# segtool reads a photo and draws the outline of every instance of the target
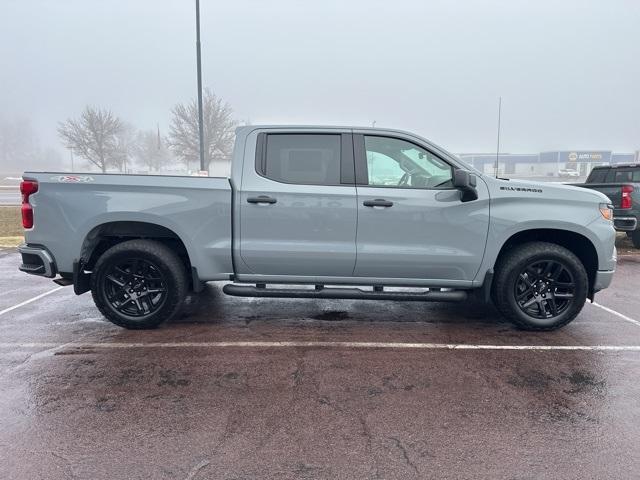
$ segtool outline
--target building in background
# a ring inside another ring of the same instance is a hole
[[[612,151],[589,151],[569,150],[567,151],[540,152],[540,156],[541,160],[546,166],[547,171],[556,173],[561,169],[577,171],[582,178],[589,174],[593,167],[597,166],[611,164]]]
[[[586,151],[582,150],[565,150],[563,151],[549,151],[545,152],[516,154],[512,153],[500,153],[498,159],[498,175],[512,177],[559,177],[561,172],[574,171],[581,177],[586,177],[594,167],[602,165],[640,162],[640,150],[633,153],[614,153],[609,150]],[[484,173],[492,175],[495,173],[496,153],[464,153],[458,155],[462,160]]]
[[[539,167],[539,154],[521,154],[501,153],[498,158],[498,175],[531,176],[537,176],[544,175]],[[492,175],[495,174],[496,154],[479,154],[460,154],[459,157],[464,161],[484,173]]]
[[[629,164],[634,163],[639,161],[638,152],[633,153],[612,153],[611,164]]]

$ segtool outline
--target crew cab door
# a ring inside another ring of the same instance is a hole
[[[354,134],[358,203],[357,256],[355,275],[369,277],[427,279],[450,281],[472,281],[478,271],[484,254],[489,222],[489,198],[487,186],[478,179],[478,200],[462,202],[460,192],[452,187],[453,166],[426,148],[402,136]]]
[[[250,147],[245,153],[239,201],[240,217],[238,234],[240,239],[240,263],[235,266],[240,275],[280,276],[351,276],[355,265],[356,251],[355,243],[357,216],[356,192],[354,182],[353,145],[350,131],[331,129],[324,131],[298,129],[294,131],[269,130],[248,136],[247,145],[255,146],[255,163]]]

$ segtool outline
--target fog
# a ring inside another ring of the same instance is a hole
[[[640,4],[637,0],[437,1],[324,0],[320,2],[284,0],[201,1],[203,83],[231,106],[237,122],[372,125],[412,130],[455,152],[495,152],[496,145],[497,101],[502,96],[501,151],[531,152],[568,149],[599,149],[629,152],[640,149]],[[54,149],[64,164],[68,155],[57,133],[58,122],[79,116],[86,104],[108,109],[136,128],[167,131],[175,103],[190,101],[196,94],[194,1],[74,0],[60,1],[0,0],[0,120],[28,122],[42,150]]]

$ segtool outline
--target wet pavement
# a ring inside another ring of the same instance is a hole
[[[471,303],[455,305],[390,302],[245,299],[224,296],[220,284],[210,284],[202,294],[190,297],[183,316],[154,331],[137,332],[123,330],[103,321],[88,295],[77,297],[66,287],[12,310],[6,310],[56,288],[51,281],[16,273],[16,252],[0,251],[0,462],[2,478],[171,479],[329,479],[498,478],[521,479],[558,478],[640,478],[640,322],[640,257],[622,257],[613,287],[597,296],[597,302],[621,315],[588,304],[576,321],[555,333],[523,333],[502,320],[492,307]]]

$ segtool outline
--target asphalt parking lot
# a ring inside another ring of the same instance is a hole
[[[640,463],[640,256],[622,256],[613,287],[597,296],[597,305],[587,305],[576,321],[555,333],[525,333],[502,321],[493,308],[477,304],[432,304],[226,298],[217,284],[210,284],[204,293],[190,298],[184,316],[155,331],[125,331],[103,321],[88,295],[76,297],[69,287],[58,289],[51,281],[17,273],[18,256],[13,250],[0,251],[0,462],[3,478],[170,479],[327,479],[498,478],[521,479],[560,478],[639,478]]]

